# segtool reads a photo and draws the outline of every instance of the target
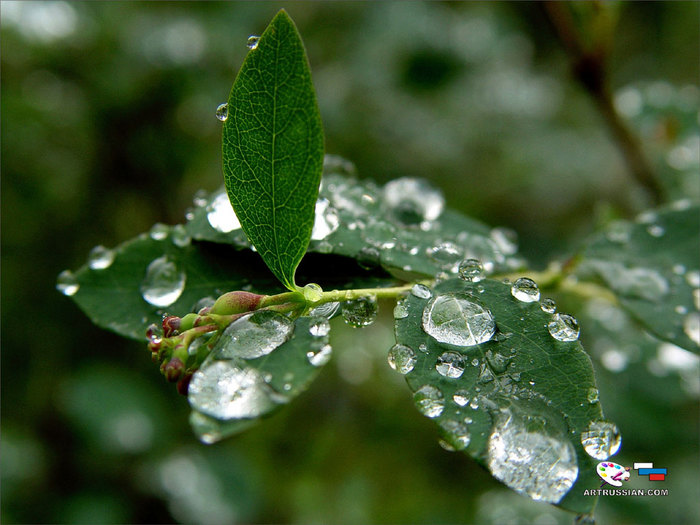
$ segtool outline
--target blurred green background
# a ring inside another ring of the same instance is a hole
[[[540,3],[301,2],[1,2],[2,17],[2,523],[539,523],[570,523],[573,516],[509,492],[469,458],[440,449],[433,423],[417,414],[403,379],[385,365],[392,334],[387,304],[379,321],[359,334],[334,320],[334,360],[311,389],[285,410],[242,435],[215,446],[200,445],[189,432],[187,402],[162,380],[144,345],[96,329],[71,301],[54,290],[57,273],[81,266],[93,245],[113,246],[149,229],[154,222],[179,223],[197,190],[220,187],[220,123],[213,117],[216,106],[225,100],[245,53],[247,35],[260,33],[280,6],[288,9],[306,42],[326,132],[326,150],[352,159],[360,175],[383,182],[398,176],[424,177],[444,191],[448,205],[489,224],[510,227],[519,232],[522,252],[536,268],[574,248],[602,221],[643,211],[649,199],[633,182],[593,103],[570,76],[568,62]],[[699,3],[623,3],[609,65],[617,107],[640,135],[670,196],[699,198],[698,147]],[[623,430],[622,464],[649,461],[669,469],[668,498],[602,498],[598,514],[602,523],[698,523],[698,360],[676,369],[663,368],[650,356],[619,361],[624,341],[611,340],[619,359],[611,359],[583,324],[583,341],[593,356],[606,415]]]

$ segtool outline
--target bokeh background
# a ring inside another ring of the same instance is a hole
[[[327,151],[353,160],[360,176],[383,182],[398,176],[424,177],[444,191],[448,205],[491,225],[511,227],[519,233],[522,253],[539,269],[552,257],[571,252],[598,225],[613,217],[631,217],[649,204],[648,195],[634,183],[593,102],[570,75],[568,60],[540,3],[300,2],[1,2],[2,27],[2,391],[2,523],[539,523],[571,523],[572,515],[513,494],[467,457],[440,449],[432,422],[417,413],[402,379],[385,364],[392,337],[390,307],[361,334],[334,320],[334,360],[311,388],[285,410],[242,435],[215,446],[200,445],[189,432],[187,403],[160,376],[143,345],[95,328],[70,300],[54,290],[57,273],[81,266],[93,245],[115,246],[160,222],[178,224],[197,189],[213,190],[221,186],[220,123],[213,117],[216,106],[225,100],[245,53],[248,34],[259,34],[281,6],[294,18],[307,45],[326,133]],[[622,4],[608,65],[617,108],[641,137],[646,150],[672,198],[699,196],[697,116],[689,130],[678,123],[698,111],[699,4],[692,2],[630,2]],[[696,359],[674,369],[640,361],[631,366],[594,355],[603,407],[624,433],[619,462],[649,461],[669,469],[668,498],[602,498],[598,513],[601,523],[698,523],[698,372]]]

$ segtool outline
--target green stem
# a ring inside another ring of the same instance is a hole
[[[318,301],[309,306],[315,306],[330,302],[338,302],[355,300],[364,297],[374,297],[379,299],[390,298],[395,298],[402,294],[410,291],[415,284],[423,284],[429,286],[433,284],[434,280],[426,280],[397,287],[374,288],[343,290],[334,290],[322,293],[322,298]]]

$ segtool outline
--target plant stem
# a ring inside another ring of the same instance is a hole
[[[322,298],[318,301],[309,306],[314,307],[318,305],[330,302],[337,302],[354,300],[364,297],[373,297],[381,299],[388,298],[395,298],[403,293],[409,292],[415,284],[431,285],[435,282],[431,280],[427,280],[396,287],[358,289],[342,290],[334,290],[322,293]]]

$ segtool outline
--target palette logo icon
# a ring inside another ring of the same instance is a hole
[[[628,481],[630,477],[630,467],[626,467],[609,461],[598,463],[596,471],[603,481],[601,487],[608,484],[618,487],[622,486],[623,482]]]
[[[648,476],[650,481],[664,481],[667,474],[667,468],[654,468],[652,463],[634,463],[634,468],[640,476]]]

